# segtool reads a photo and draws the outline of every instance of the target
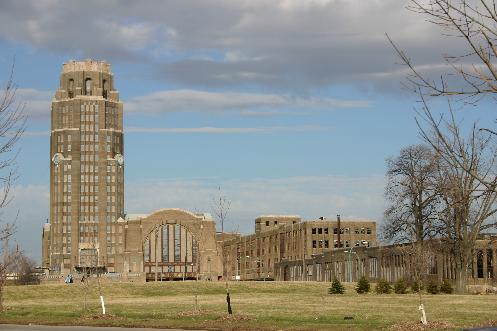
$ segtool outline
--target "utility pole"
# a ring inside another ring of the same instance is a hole
[[[305,281],[306,279],[306,272],[305,253],[305,248],[306,250],[305,243],[305,237],[304,230],[305,224],[302,224],[301,230],[302,238],[302,281]]]
[[[159,281],[158,280],[158,257],[159,259],[158,250],[158,236],[159,238],[158,226],[156,226],[154,230],[155,232],[155,282]]]
[[[188,246],[188,237],[186,234],[185,239],[185,261],[184,259],[185,266],[183,276],[183,281],[185,281],[185,279],[187,271],[187,262]]]

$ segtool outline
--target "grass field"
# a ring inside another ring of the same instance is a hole
[[[0,323],[120,326],[240,330],[420,330],[418,306],[419,298],[415,294],[398,295],[356,294],[352,287],[347,285],[346,295],[327,295],[328,283],[274,282],[246,282],[230,283],[231,300],[234,314],[231,318],[226,315],[226,292],[224,283],[189,281],[139,284],[133,283],[113,283],[102,286],[108,315],[104,318],[100,316],[100,304],[96,286],[92,286],[89,294],[89,311],[84,312],[84,289],[79,283],[67,285],[9,286],[5,291],[6,310],[0,314]],[[463,327],[482,326],[497,322],[497,295],[423,295],[429,322],[433,322],[430,329],[444,329],[457,330]],[[198,294],[199,311],[195,311],[195,293]],[[352,316],[353,320],[345,320],[344,316]]]

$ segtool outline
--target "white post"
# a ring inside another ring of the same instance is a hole
[[[428,324],[427,323],[426,315],[424,307],[423,303],[422,305],[421,303],[418,309],[419,310],[420,310],[422,315],[421,318],[421,323],[424,325]]]
[[[102,309],[102,314],[104,315],[106,314],[104,301],[103,296],[100,296],[100,298]]]

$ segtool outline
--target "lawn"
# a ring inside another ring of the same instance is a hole
[[[10,286],[5,288],[5,311],[0,314],[0,323],[120,326],[201,329],[247,330],[422,330],[417,322],[420,316],[418,311],[419,297],[414,294],[398,295],[356,294],[351,285],[346,285],[348,291],[343,295],[329,295],[326,290],[331,284],[312,282],[230,282],[230,288],[233,316],[227,316],[225,283],[188,281],[139,284],[135,283],[106,283],[102,288],[106,303],[107,315],[102,318],[96,283],[88,291],[88,311],[84,310],[84,288],[78,283],[68,285]],[[497,295],[422,295],[432,330],[443,329],[456,330],[464,327],[489,325],[497,322]],[[199,311],[195,309],[195,294],[197,294]]]

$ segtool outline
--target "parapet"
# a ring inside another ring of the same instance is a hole
[[[79,61],[71,60],[63,65],[62,73],[65,73],[79,71],[94,71],[107,73],[112,75],[110,64],[105,61],[98,61],[87,59],[83,61]]]

